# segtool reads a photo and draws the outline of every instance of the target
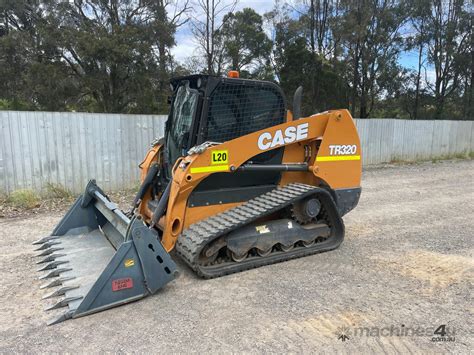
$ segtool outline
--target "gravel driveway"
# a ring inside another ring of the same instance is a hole
[[[364,170],[362,197],[359,206],[345,218],[346,238],[341,247],[334,251],[261,268],[209,281],[197,279],[183,263],[178,263],[182,275],[155,295],[138,302],[50,327],[44,325],[51,316],[42,311],[47,302],[40,300],[44,290],[39,290],[32,242],[50,231],[60,218],[60,213],[42,214],[25,218],[0,218],[1,275],[0,332],[0,352],[174,352],[350,352],[405,353],[426,351],[467,353],[473,350],[473,303],[474,161],[468,160],[379,167]],[[443,339],[432,333],[442,324],[447,333]]]

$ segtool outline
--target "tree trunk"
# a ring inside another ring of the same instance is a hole
[[[314,55],[315,49],[315,38],[314,34],[315,28],[315,12],[314,1],[316,0],[311,0],[310,11],[310,41],[311,51]]]
[[[419,96],[420,87],[421,71],[422,66],[423,42],[423,32],[424,22],[422,19],[420,30],[419,52],[418,61],[418,68],[416,80],[415,97],[415,99],[413,111],[413,119],[417,120],[418,116]]]
[[[167,62],[166,45],[162,42],[160,42],[158,46],[159,58],[159,87],[160,91],[161,91],[165,90],[166,80],[166,66]]]
[[[435,104],[436,108],[435,110],[434,119],[440,119],[444,108],[444,97],[441,91],[442,81],[442,77],[440,76],[436,78],[435,85]]]
[[[352,93],[351,104],[351,113],[354,117],[355,116],[356,106],[357,94],[357,90],[359,79],[359,53],[360,43],[358,39],[354,52],[353,67]]]
[[[209,0],[206,0],[206,44],[207,64],[207,70],[208,74],[212,74],[212,60],[211,43],[210,22],[210,18],[211,14],[210,13]]]
[[[467,110],[466,119],[470,120],[474,120],[474,104],[473,99],[474,71],[474,51],[472,51],[471,54],[471,75],[470,84],[468,87],[466,84],[466,90],[468,90],[467,97],[468,95],[467,106]]]

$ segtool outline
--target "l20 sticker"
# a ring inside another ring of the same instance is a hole
[[[228,150],[215,150],[211,152],[211,163],[212,165],[223,164],[227,164],[229,160],[229,157]]]

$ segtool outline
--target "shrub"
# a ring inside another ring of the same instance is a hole
[[[27,189],[21,189],[14,191],[9,195],[7,199],[7,203],[8,203],[15,207],[20,208],[30,209],[38,206],[40,201],[39,197],[33,190]]]
[[[47,195],[48,198],[54,198],[69,199],[73,197],[73,195],[70,190],[64,187],[60,184],[48,183],[46,183],[46,187]]]

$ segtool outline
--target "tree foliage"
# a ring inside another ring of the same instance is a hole
[[[235,12],[236,0],[0,0],[0,109],[39,110],[71,110],[109,112],[162,113],[167,112],[168,79],[173,76],[199,72],[222,76],[229,69],[240,70],[241,77],[274,81],[280,84],[291,102],[291,97],[298,86],[304,86],[303,112],[309,114],[335,108],[349,108],[355,117],[393,117],[419,119],[474,119],[473,87],[474,45],[472,6],[467,0],[296,0],[274,0],[274,10],[262,15],[249,7]],[[170,53],[176,44],[175,35],[181,25],[194,37],[198,49],[182,63],[177,62]]]
[[[270,40],[263,30],[263,18],[252,9],[248,8],[242,10],[234,13],[228,13],[223,20],[224,24],[218,35],[223,44],[223,54],[228,68],[233,70],[244,71],[250,76],[252,71],[256,74],[263,65],[268,64],[267,60],[270,55],[272,44]]]
[[[0,11],[4,16],[0,28],[1,68],[5,71],[2,91],[4,99],[12,102],[14,108],[22,108],[54,110],[66,110],[70,109],[101,112],[154,112],[166,110],[166,86],[170,73],[169,67],[170,59],[168,50],[175,44],[174,38],[178,17],[168,17],[167,10],[169,3],[163,1],[111,0],[39,1],[20,0],[3,2]]]

